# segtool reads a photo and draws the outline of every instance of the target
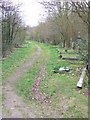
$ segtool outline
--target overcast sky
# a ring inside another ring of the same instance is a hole
[[[34,26],[38,25],[38,22],[42,20],[42,15],[43,17],[44,11],[43,6],[38,3],[38,1],[43,1],[41,0],[11,0],[15,3],[22,3],[21,9],[22,13],[22,16],[24,21],[26,25]]]

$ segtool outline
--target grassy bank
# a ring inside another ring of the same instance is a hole
[[[38,44],[41,49],[42,49],[41,53],[41,57],[38,58],[38,59],[29,71],[23,76],[22,76],[21,80],[16,83],[17,92],[18,94],[23,96],[24,98],[29,100],[30,96],[30,94],[32,87],[34,84],[35,80],[38,76],[39,73],[42,66],[43,65],[44,65],[48,62],[46,61],[50,58],[49,54],[50,55],[49,51],[46,49],[44,45],[40,44]]]
[[[39,43],[38,44],[37,42],[32,44],[37,44],[37,45],[42,48],[42,54],[41,56],[29,71],[22,77],[20,81],[18,81],[16,85],[17,91],[18,94],[24,97],[24,98],[30,106],[30,108],[33,104],[38,107],[34,109],[36,109],[36,113],[38,116],[38,117],[42,116],[43,117],[53,117],[50,115],[54,115],[56,113],[54,113],[47,115],[48,111],[50,114],[50,111],[46,110],[50,106],[58,113],[64,117],[69,118],[73,117],[74,118],[86,118],[88,115],[88,97],[84,94],[87,90],[87,79],[85,79],[84,86],[82,90],[78,90],[76,87],[77,81],[79,80],[81,72],[81,70],[76,68],[82,68],[83,66],[83,62],[81,61],[69,61],[61,60],[58,56],[58,54],[55,46],[47,45]],[[31,100],[30,97],[30,92],[37,76],[39,74],[40,68],[42,64],[45,64],[47,69],[47,74],[46,78],[42,83],[40,90],[44,93],[50,94],[49,95],[51,100],[51,104],[47,107],[45,105],[45,107],[42,111],[43,105],[43,104],[36,100]],[[73,69],[68,73],[59,74],[53,72],[54,67],[68,67]],[[68,56],[66,53],[66,57]],[[70,55],[73,56],[73,55],[74,54]],[[41,113],[40,114],[40,115],[37,114]]]
[[[32,57],[33,53],[35,53],[37,49],[37,45],[32,42],[28,43],[27,42],[24,46],[24,47],[16,49],[15,50],[12,54],[9,54],[11,55],[6,58],[2,60],[2,69],[3,75],[2,79],[3,81],[8,78],[11,74],[15,72],[15,70],[19,67],[29,59]]]
[[[77,118],[81,117],[82,118],[87,117],[88,113],[88,96],[87,98],[84,94],[87,90],[87,82],[88,84],[87,77],[84,82],[84,86],[82,90],[78,90],[76,87],[77,82],[79,79],[81,74],[81,70],[77,69],[78,68],[83,68],[83,62],[81,61],[67,61],[60,59],[57,57],[58,55],[55,48],[54,50],[51,46],[50,51],[51,58],[48,62],[47,66],[48,76],[42,83],[41,91],[42,91],[50,95],[51,97],[52,105],[57,111],[62,113],[63,115],[63,117],[70,118]],[[68,67],[72,69],[69,73],[64,73],[60,74],[56,73],[52,73],[54,72],[52,71],[54,67]],[[64,55],[66,58],[68,55],[69,54]],[[73,56],[72,53],[69,57]],[[44,86],[47,85],[47,87]]]

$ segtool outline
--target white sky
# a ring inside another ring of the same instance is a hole
[[[43,6],[38,3],[40,1],[44,1],[42,0],[12,0],[15,4],[19,3],[23,3],[22,4],[21,8],[22,14],[21,13],[23,20],[24,21],[26,25],[30,25],[32,27],[33,26],[37,26],[38,24],[38,22],[43,21],[43,17],[44,18],[48,15],[45,14]]]
[[[22,3],[21,9],[22,13],[23,14],[21,14],[26,25],[30,25],[32,27],[33,26],[37,26],[39,21],[43,20],[42,15],[43,17],[44,11],[44,10],[42,6],[42,5],[39,4],[38,1],[43,1],[41,0],[12,0],[15,4],[20,3]]]

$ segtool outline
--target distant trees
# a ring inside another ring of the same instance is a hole
[[[32,28],[31,29],[30,33],[33,39],[37,40],[37,41],[46,43],[55,44],[55,45],[60,43],[60,37],[61,37],[59,33],[58,34],[58,29],[57,25],[52,21],[54,20],[49,20],[49,19],[48,17],[45,23],[40,23],[39,26]]]
[[[67,1],[55,0],[44,0],[41,4],[47,9],[48,13],[48,15],[53,17],[54,19],[54,21],[57,25],[59,29],[58,30],[61,35],[62,35],[63,47],[66,47],[67,48],[71,46],[71,44],[76,42],[77,40],[78,33],[80,33],[81,39],[82,37],[81,42],[83,43],[79,43],[82,45],[80,46],[79,46],[81,51],[80,54],[83,53],[83,56],[84,54],[86,59],[88,57],[88,66],[89,80],[90,78],[90,46],[89,48],[90,44],[90,1],[84,0],[85,1],[80,0],[82,1],[76,1],[72,0],[68,1],[68,0]],[[84,43],[83,45],[81,44]],[[88,47],[88,51],[87,50]],[[88,56],[87,55],[88,52]]]
[[[83,23],[84,20],[86,23],[85,19],[86,18],[88,17],[86,16],[87,17],[84,16],[87,15],[87,9],[86,5],[84,9],[84,5],[83,4],[87,5],[86,4],[86,2],[82,3],[81,1],[81,3],[77,2],[76,3],[71,1],[67,1],[69,2],[65,1],[61,2],[60,0],[52,0],[49,2],[43,1],[42,4],[46,7],[44,8],[48,9],[49,15],[54,16],[55,18],[55,22],[58,26],[59,27],[59,31],[63,37],[63,46],[66,47],[70,47],[70,43],[71,41],[69,40],[75,41],[76,38],[78,34],[78,32],[80,32],[82,37],[87,36],[85,35],[87,32],[87,28],[86,24],[84,25]],[[78,5],[78,4],[83,6],[82,10],[83,9],[85,10],[81,11],[81,13],[80,14],[80,9]],[[84,14],[85,12],[85,15]],[[83,21],[82,20],[83,18]]]
[[[22,38],[20,37],[23,35],[20,35],[20,32],[23,32],[21,31],[25,32],[24,30],[24,26],[22,25],[22,21],[20,17],[19,11],[20,5],[12,5],[14,4],[10,1],[9,1],[4,0],[0,1],[0,7],[2,10],[2,54],[4,58],[8,53],[12,51],[13,47],[18,43],[19,43],[19,40],[20,42]]]
[[[90,74],[90,47],[87,46],[90,46],[90,0],[89,2],[86,0],[82,1],[82,0],[77,1],[71,0],[70,1],[66,0],[60,1],[62,0],[42,0],[44,1],[39,3],[42,4],[46,10],[47,14],[48,12],[48,17],[44,23],[39,24],[36,28],[32,28],[33,30],[33,34],[32,32],[30,33],[34,35],[33,36],[33,38],[38,39],[41,41],[50,43],[55,44],[59,44],[66,49],[70,48],[77,49],[76,42],[77,44],[78,38],[78,34],[80,34],[81,38],[81,43],[79,44],[80,50],[80,54],[84,56],[85,60],[87,57],[87,53],[88,55],[88,60],[89,68],[88,73]],[[90,79],[90,75],[89,76]]]
[[[61,45],[65,48],[69,48],[76,45],[75,44],[76,40],[77,40],[78,32],[80,32],[81,37],[85,40],[87,40],[88,33],[88,29],[86,24],[87,22],[87,4],[86,2],[82,3],[77,3],[71,1],[69,2],[57,0],[53,0],[47,1],[46,0],[41,3],[45,8],[48,13],[48,18],[47,18],[45,23],[41,23],[37,28],[33,29],[34,30],[33,34],[34,32],[33,37],[37,32],[40,36],[41,37],[37,36],[41,39],[42,38],[45,43],[46,41],[53,44],[63,44]],[[81,9],[79,6],[81,4],[82,10],[80,14],[79,13]],[[35,30],[37,31],[36,33]],[[85,16],[86,14],[86,18]],[[73,42],[73,46],[72,44]],[[44,27],[41,27],[42,26]]]

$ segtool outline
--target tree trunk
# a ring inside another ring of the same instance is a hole
[[[64,38],[63,43],[63,48],[65,48],[65,42],[66,42]]]
[[[89,23],[88,28],[88,81],[90,85],[90,2],[89,0],[88,13],[88,18],[89,22],[87,23]]]

